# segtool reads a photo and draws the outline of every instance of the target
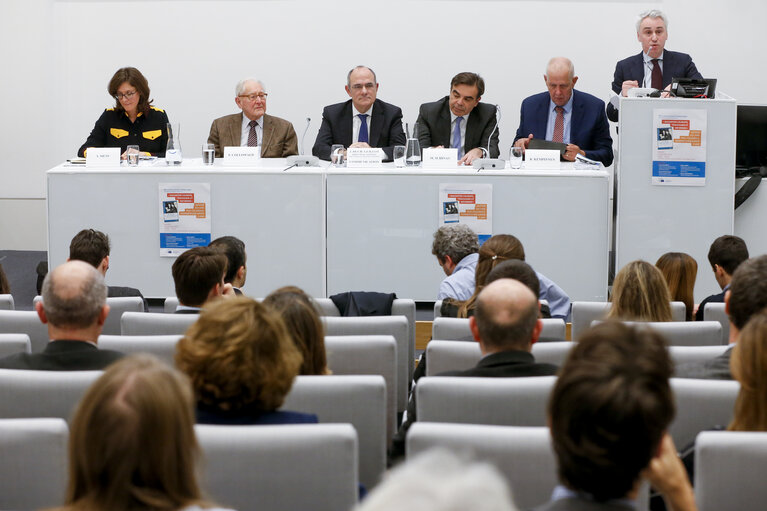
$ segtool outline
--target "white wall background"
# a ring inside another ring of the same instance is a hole
[[[671,0],[657,2],[550,0],[396,0],[382,1],[258,0],[254,1],[160,0],[4,0],[0,5],[0,54],[2,58],[0,151],[0,248],[45,250],[45,170],[74,155],[103,109],[114,104],[105,88],[116,68],[135,65],[148,77],[155,105],[166,110],[172,122],[180,122],[182,148],[188,157],[197,157],[213,118],[236,111],[233,88],[240,77],[261,77],[269,92],[268,112],[292,121],[300,135],[308,115],[313,121],[304,146],[309,153],[320,123],[322,106],[347,99],[344,89],[346,71],[358,63],[371,66],[378,74],[380,99],[402,106],[407,123],[414,123],[420,103],[435,100],[447,93],[451,76],[462,70],[478,71],[487,81],[484,101],[501,104],[503,115],[500,129],[502,157],[507,153],[517,126],[520,102],[526,96],[544,90],[542,75],[547,59],[558,54],[574,59],[579,89],[607,99],[616,61],[639,51],[634,25],[636,13],[651,6],[663,9],[670,17],[668,48],[690,52],[703,76],[720,78],[718,88],[745,103],[764,103],[765,68],[759,64],[765,45],[762,26],[767,16],[767,3],[762,0],[732,0],[728,4]]]

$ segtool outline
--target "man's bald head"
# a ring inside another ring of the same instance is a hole
[[[42,289],[42,306],[48,322],[53,326],[73,329],[86,328],[94,325],[98,320],[103,307],[106,303],[107,291],[103,276],[91,265],[82,261],[69,261],[53,269],[45,278]]]
[[[531,345],[537,338],[537,329],[539,305],[537,298],[528,287],[518,281],[510,279],[499,279],[485,286],[478,296],[474,319],[480,340],[484,347],[486,352],[509,350],[529,350]]]

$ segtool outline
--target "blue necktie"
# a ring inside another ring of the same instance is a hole
[[[455,125],[454,129],[453,136],[452,148],[458,148],[458,159],[462,158],[461,139],[461,120],[462,122],[464,117],[460,116],[455,119]]]
[[[368,129],[366,119],[368,116],[368,114],[357,114],[361,121],[358,138],[358,142],[362,142],[369,143]]]

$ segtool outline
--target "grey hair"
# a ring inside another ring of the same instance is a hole
[[[443,448],[436,448],[409,459],[404,463],[387,474],[384,479],[354,511],[386,511],[394,509],[401,511],[461,511],[469,509],[476,511],[516,511],[507,482],[493,465],[485,462],[471,461]]]
[[[74,261],[64,264],[74,264],[81,265],[86,273],[85,278],[76,283],[79,285],[75,296],[62,297],[58,288],[62,283],[58,282],[61,277],[57,275],[61,267],[56,268],[45,277],[42,288],[42,299],[44,312],[49,323],[57,327],[82,328],[88,328],[94,324],[106,302],[107,294],[107,287],[103,277],[100,272],[90,265],[81,261]]]
[[[454,263],[457,263],[466,256],[475,253],[479,252],[479,243],[477,235],[472,229],[464,224],[458,224],[454,225],[446,225],[439,228],[434,234],[434,238],[432,248],[432,254],[436,256],[442,263],[446,256],[450,256]]]
[[[549,79],[549,71],[552,66],[559,63],[559,61],[563,61],[562,63],[567,65],[569,75],[569,79],[571,82],[575,75],[574,69],[574,65],[571,60],[565,57],[553,57],[548,61],[545,72],[545,76]]]
[[[639,32],[641,23],[645,18],[661,18],[667,31],[668,27],[668,20],[665,14],[661,10],[655,9],[650,9],[644,11],[639,14],[636,23],[636,27],[637,33]]]
[[[252,78],[246,78],[241,80],[237,83],[235,91],[236,91],[236,97],[240,96],[243,92],[247,83],[250,82],[255,82],[259,84],[264,92],[266,92],[266,88],[262,81],[258,79]]]
[[[373,75],[374,79],[374,83],[377,83],[377,78],[375,72],[370,67],[362,65],[358,65],[353,68],[348,72],[347,77],[347,86],[351,87],[350,86],[350,77],[352,73],[353,72],[358,69],[365,68],[363,69],[368,69]]]

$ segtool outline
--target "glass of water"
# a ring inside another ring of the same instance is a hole
[[[137,166],[139,162],[140,149],[138,145],[128,145],[126,149],[126,155],[127,161],[129,166]]]
[[[406,147],[402,145],[397,145],[393,147],[393,160],[396,167],[401,168],[406,166]]]
[[[215,145],[213,144],[206,143],[202,145],[202,159],[203,165],[213,165],[215,158]]]
[[[509,157],[510,167],[513,169],[520,169],[522,165],[523,151],[523,147],[511,146],[509,153]]]
[[[331,147],[330,159],[332,166],[337,167],[343,166],[345,157],[345,147],[341,144],[336,144]]]
[[[416,166],[420,166],[421,162],[421,151],[420,147],[419,140],[415,138],[407,138],[406,153],[406,165],[415,167]]]

